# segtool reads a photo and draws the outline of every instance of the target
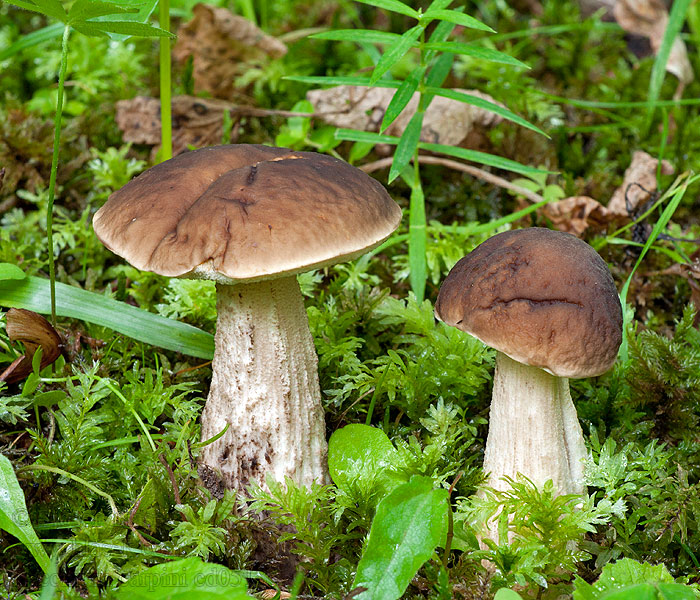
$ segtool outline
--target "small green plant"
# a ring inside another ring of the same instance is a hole
[[[58,76],[58,91],[54,121],[54,138],[46,217],[47,244],[49,251],[49,274],[50,282],[51,322],[56,326],[55,259],[53,249],[53,207],[55,196],[60,141],[64,103],[64,95],[68,53],[68,44],[71,31],[75,30],[87,36],[107,37],[111,34],[148,37],[172,37],[169,32],[144,23],[125,20],[104,20],[108,18],[127,13],[139,12],[137,8],[126,8],[119,4],[100,0],[76,0],[67,11],[60,0],[11,0],[11,4],[40,14],[63,23],[62,45],[61,59]],[[147,3],[143,1],[131,4],[136,6]]]
[[[294,77],[295,80],[309,83],[331,85],[339,84],[396,88],[395,92],[385,112],[379,133],[340,129],[336,133],[337,138],[361,143],[388,144],[396,146],[389,175],[389,183],[401,176],[411,189],[409,216],[409,255],[411,287],[418,300],[423,301],[427,276],[426,251],[427,240],[425,200],[419,165],[419,150],[426,150],[524,174],[540,172],[538,170],[507,159],[472,150],[447,145],[421,141],[421,131],[426,110],[434,96],[441,96],[482,108],[529,129],[543,133],[536,127],[502,106],[467,93],[442,87],[452,68],[455,55],[464,55],[519,68],[527,66],[507,54],[479,44],[447,40],[456,26],[479,31],[494,32],[490,27],[457,9],[448,9],[453,0],[434,0],[425,11],[417,10],[398,0],[361,0],[366,4],[415,19],[418,23],[401,35],[371,30],[353,29],[331,31],[313,35],[315,39],[349,41],[367,45],[377,43],[385,46],[383,54],[376,62],[371,77]],[[419,105],[400,138],[382,134],[404,110],[417,92]],[[402,82],[386,77],[407,52],[418,50],[418,65]]]

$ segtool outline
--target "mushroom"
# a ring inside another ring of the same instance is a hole
[[[609,370],[615,361],[622,337],[622,312],[618,294],[608,267],[592,247],[570,234],[539,227],[501,233],[485,241],[457,263],[442,283],[434,311],[439,319],[468,333],[497,350],[495,374],[484,463],[488,486],[505,491],[510,487],[502,477],[514,478],[520,472],[539,486],[551,478],[558,494],[584,493],[583,463],[586,453],[582,432],[570,394],[568,379],[597,376]]]
[[[264,487],[267,474],[282,482],[288,476],[301,485],[327,481],[325,426],[317,370],[317,359],[296,274],[355,258],[384,241],[400,223],[401,210],[377,181],[343,161],[320,154],[254,145],[228,145],[195,150],[152,167],[113,194],[93,218],[93,227],[102,244],[138,268],[168,276],[213,279],[217,288],[217,319],[211,388],[202,416],[202,440],[210,439],[226,429],[222,436],[202,449],[201,463],[216,473],[225,487],[243,490],[254,480]]]

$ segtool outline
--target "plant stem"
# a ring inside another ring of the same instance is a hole
[[[58,93],[54,123],[54,136],[52,160],[49,185],[46,223],[49,260],[50,296],[51,310],[51,323],[56,328],[55,265],[53,243],[53,210],[59,154],[60,138],[64,95],[65,79],[67,68],[68,42],[71,27],[65,26],[62,39],[61,61],[59,70]]]
[[[160,160],[161,162],[172,158],[172,126],[171,103],[171,73],[170,40],[167,36],[160,39],[160,93],[161,115],[161,141]],[[169,12],[170,0],[160,0],[159,5],[159,19],[161,30],[170,31],[170,21]]]
[[[42,470],[54,473],[72,480],[83,485],[98,495],[106,499],[110,507],[115,518],[119,518],[119,512],[112,496],[107,493],[102,491],[84,479],[78,476],[59,468],[46,465],[33,464],[21,468],[17,471],[34,470]]]

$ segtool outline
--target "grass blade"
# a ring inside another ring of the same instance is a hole
[[[550,137],[540,129],[526,120],[507,109],[499,105],[474,95],[451,89],[433,88],[428,88],[427,92],[440,96],[466,103],[499,115],[505,119],[529,129],[547,137]]]
[[[473,17],[454,10],[434,9],[431,8],[423,14],[422,19],[436,19],[469,28],[494,33],[495,32],[492,28]]]
[[[358,1],[372,6],[401,14],[418,19],[420,15],[417,11],[398,0],[356,0]]]
[[[410,200],[408,250],[411,288],[419,303],[423,301],[427,279],[427,261],[426,257],[427,245],[426,217],[424,195],[420,181],[419,180],[412,185]]]
[[[650,104],[648,111],[648,121],[650,121],[655,107],[655,104],[659,97],[665,74],[667,63],[675,40],[681,30],[685,21],[685,16],[692,0],[680,0],[673,2],[663,39],[655,60],[650,78],[648,94],[647,99]]]
[[[45,27],[31,32],[25,35],[6,48],[0,50],[0,61],[4,61],[25,49],[35,46],[49,40],[55,39],[61,36],[64,28],[63,23],[55,23]]]
[[[389,175],[388,182],[392,183],[409,163],[411,159],[415,154],[420,138],[422,124],[424,115],[424,111],[417,111],[410,120],[399,140],[397,147],[395,151]]]
[[[473,44],[451,41],[444,42],[429,42],[425,44],[425,48],[442,52],[446,52],[466,55],[483,60],[529,69],[528,65],[516,59],[505,53]]]
[[[413,69],[407,78],[401,85],[394,94],[385,112],[381,126],[380,131],[384,131],[399,115],[410,101],[417,90],[421,80],[425,71],[425,67],[421,67]]]
[[[418,147],[426,150],[447,155],[513,172],[523,174],[550,173],[547,171],[523,165],[515,161],[494,155],[468,149],[440,144],[421,142]]]
[[[199,358],[208,359],[213,358],[214,344],[212,335],[190,325],[169,319],[95,293],[56,282],[56,311],[59,316],[78,319],[109,328],[139,341]],[[10,307],[24,308],[45,314],[50,313],[50,293],[48,280],[30,276],[23,280],[8,280],[0,281],[0,305]]]
[[[402,37],[398,34],[387,32],[371,30],[351,29],[335,30],[322,32],[309,36],[312,39],[317,39],[339,41],[346,41],[372,43],[389,44],[394,43]]]

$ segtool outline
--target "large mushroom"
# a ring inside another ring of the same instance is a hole
[[[319,154],[255,145],[232,145],[207,148],[183,154],[151,168],[114,193],[93,218],[93,228],[103,244],[136,267],[168,276],[213,279],[217,287],[217,322],[211,387],[202,418],[202,439],[208,439],[228,428],[223,436],[203,449],[200,461],[218,474],[226,487],[244,490],[252,480],[264,485],[267,474],[281,482],[287,475],[301,485],[327,481],[325,428],[317,371],[317,360],[296,273],[355,258],[385,240],[400,223],[401,210],[377,181],[341,160]]]
[[[444,322],[467,332],[497,350],[496,365],[484,463],[488,486],[502,490],[508,489],[504,476],[514,478],[520,472],[539,486],[551,478],[558,494],[579,494],[583,492],[583,462],[586,452],[581,429],[569,390],[568,379],[597,376],[609,370],[615,361],[622,334],[622,312],[618,294],[608,267],[592,247],[570,234],[539,228],[507,231],[490,238],[457,263],[442,284],[436,304],[436,315]]]

